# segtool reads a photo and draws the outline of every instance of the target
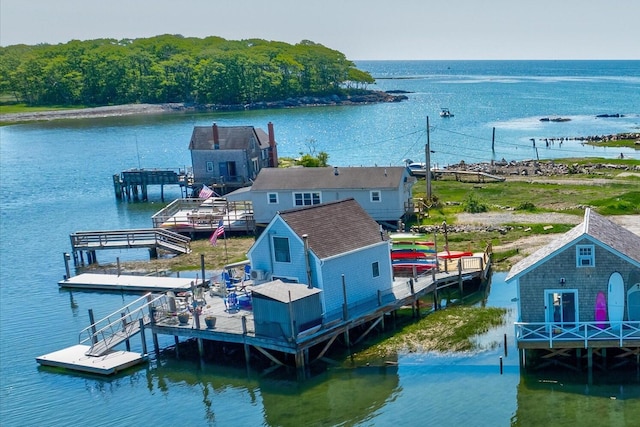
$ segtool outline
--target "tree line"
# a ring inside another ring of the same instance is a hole
[[[341,53],[314,42],[305,40],[293,45],[282,42],[254,39],[231,41],[219,37],[189,38],[178,35],[163,35],[149,38],[115,40],[105,39],[82,41],[75,40],[64,44],[16,45],[0,48],[0,94],[12,94],[18,102],[32,106],[75,105],[94,106],[136,103],[165,103],[174,102],[229,105],[282,100],[293,97],[333,95],[352,90],[364,89],[375,80],[368,72],[361,71]]]

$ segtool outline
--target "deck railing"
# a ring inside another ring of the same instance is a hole
[[[624,341],[635,340],[640,341],[640,321],[606,322],[597,322],[558,323],[552,322],[532,322],[528,323],[520,322],[515,322],[515,335],[517,341],[538,342],[547,341],[550,348],[554,348],[555,343],[571,341],[584,341],[584,348],[587,348],[590,341],[595,341],[614,340],[619,342],[619,346],[622,347]]]
[[[82,250],[103,249],[129,247],[139,247],[154,246],[183,253],[190,253],[190,238],[168,230],[158,229],[132,229],[130,230],[82,231],[71,234],[70,238],[73,251]]]

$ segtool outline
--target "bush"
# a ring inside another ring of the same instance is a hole
[[[487,205],[480,202],[471,194],[469,194],[463,206],[464,211],[470,213],[477,213],[486,212],[488,209]]]
[[[521,210],[532,211],[536,208],[534,204],[530,202],[523,202],[515,209],[517,210]]]

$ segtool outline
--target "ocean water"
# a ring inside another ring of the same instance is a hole
[[[88,324],[88,308],[100,318],[134,299],[135,295],[61,291],[56,284],[64,274],[63,253],[70,250],[69,233],[82,230],[150,227],[152,215],[162,206],[158,190],[150,189],[150,203],[118,203],[113,193],[110,175],[131,167],[182,167],[191,164],[187,145],[194,125],[252,125],[263,128],[273,121],[281,156],[297,156],[302,152],[327,151],[331,165],[401,165],[404,158],[423,161],[428,118],[432,163],[445,163],[586,156],[639,158],[637,151],[589,147],[572,140],[546,147],[539,140],[638,131],[640,127],[640,61],[379,61],[357,63],[377,78],[376,89],[408,91],[409,100],[390,104],[197,114],[175,114],[33,123],[0,127],[0,424],[4,426],[177,424],[254,426],[321,425],[393,425],[400,420],[448,426],[464,423],[481,426],[528,425],[635,425],[640,418],[640,383],[637,372],[614,372],[588,383],[586,378],[557,373],[526,375],[520,372],[513,342],[514,290],[503,283],[504,273],[494,274],[487,304],[509,308],[508,323],[478,340],[498,344],[506,333],[510,343],[503,376],[497,370],[503,351],[499,344],[473,354],[398,354],[398,365],[385,367],[345,366],[328,369],[301,383],[281,372],[268,375],[187,359],[178,361],[169,352],[114,378],[103,378],[38,367],[35,357],[78,343],[78,332]],[[146,251],[115,251],[97,255],[100,262],[146,258]],[[540,122],[540,117],[567,117],[568,123]],[[441,107],[449,107],[455,116],[446,120],[438,116]],[[621,118],[599,119],[596,114],[624,114]],[[167,198],[181,196],[177,189],[166,188]],[[162,348],[172,345],[171,337],[160,337]],[[494,151],[491,147],[493,127],[496,131]],[[133,339],[134,351],[142,346]],[[536,151],[529,139],[538,141]]]

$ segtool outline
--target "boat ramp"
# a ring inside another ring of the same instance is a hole
[[[90,358],[104,358],[108,355],[119,362],[104,368],[100,373],[111,374],[132,365],[128,355],[119,355],[114,347],[140,333],[144,336],[145,330],[151,332],[156,353],[160,352],[157,335],[172,335],[177,345],[180,338],[197,339],[199,355],[204,356],[204,341],[243,345],[245,361],[249,367],[251,351],[257,352],[270,360],[274,366],[288,366],[292,356],[299,375],[303,375],[309,365],[320,360],[326,360],[325,354],[340,336],[347,346],[355,345],[376,329],[383,328],[387,318],[393,319],[392,313],[402,307],[410,306],[415,316],[420,316],[420,298],[433,293],[434,309],[439,309],[438,293],[443,289],[453,286],[463,290],[464,284],[473,280],[486,280],[491,266],[491,246],[483,252],[456,260],[456,268],[448,271],[431,271],[404,277],[395,277],[390,288],[366,299],[351,303],[345,299],[342,310],[336,313],[324,313],[320,324],[301,329],[293,328],[290,335],[269,336],[256,332],[256,322],[251,304],[251,296],[254,285],[252,280],[239,281],[229,286],[221,283],[194,287],[189,283],[190,291],[180,292],[170,291],[159,294],[149,293],[101,321],[93,322],[90,311],[91,324],[80,333],[80,344],[89,348],[74,347],[36,358],[39,364],[53,366],[63,366],[69,369],[97,373],[96,367],[100,362]],[[146,360],[146,344],[143,342],[143,351],[137,362]],[[291,325],[295,325],[294,310],[290,307]],[[288,301],[282,302],[291,305],[291,293]]]

